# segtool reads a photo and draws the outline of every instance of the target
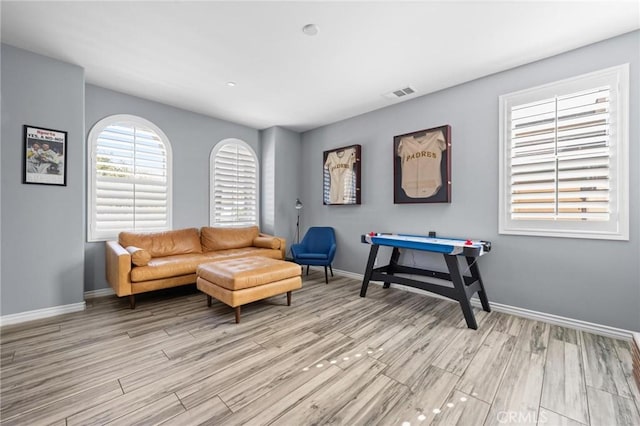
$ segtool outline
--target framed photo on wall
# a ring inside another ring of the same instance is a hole
[[[409,203],[451,203],[451,129],[449,125],[437,127],[400,135],[394,137],[394,204]]]
[[[323,152],[323,204],[328,205],[357,205],[361,204],[361,145],[351,145]]]
[[[66,176],[67,132],[39,127],[24,125],[23,179],[23,183],[55,185],[66,186]]]

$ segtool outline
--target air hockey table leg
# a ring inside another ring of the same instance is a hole
[[[480,289],[478,292],[478,296],[481,302],[484,311],[491,312],[490,306],[479,270],[477,263],[477,259],[472,257],[466,257],[467,263],[468,264],[473,278],[477,280],[479,284]]]
[[[397,262],[399,258],[400,253],[399,249],[394,247],[392,253],[390,260],[389,267],[388,272],[387,270],[387,275],[393,275],[394,273],[394,268],[397,264]],[[386,281],[383,284],[383,288],[389,288],[391,283]]]
[[[450,276],[457,293],[457,299],[460,305],[468,327],[477,331],[478,326],[470,303],[469,297],[467,294],[464,282],[459,266],[457,256],[444,254],[444,257],[449,270]]]
[[[364,276],[360,294],[360,297],[365,297],[368,287],[369,281],[370,281],[373,269],[379,248],[379,246],[374,243],[371,247],[369,256]]]

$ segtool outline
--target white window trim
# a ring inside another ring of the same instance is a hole
[[[215,203],[215,196],[214,192],[215,184],[215,159],[218,152],[226,145],[232,143],[238,144],[246,148],[252,155],[256,165],[256,210],[255,225],[259,227],[260,209],[260,163],[256,153],[252,147],[246,142],[240,139],[234,138],[228,138],[220,141],[215,145],[210,154],[209,169],[210,174],[209,185],[210,185],[209,192],[210,195],[209,200],[209,226],[216,226],[215,219],[215,211],[214,207]]]
[[[163,131],[153,123],[141,117],[127,114],[119,114],[106,117],[97,122],[92,128],[88,137],[87,164],[88,182],[87,191],[87,242],[97,242],[117,239],[117,235],[105,235],[96,232],[95,227],[94,215],[96,208],[96,201],[94,195],[96,185],[95,152],[98,136],[109,126],[116,123],[127,122],[151,129],[160,137],[165,145],[167,157],[167,221],[170,230],[173,228],[172,216],[172,148],[169,139]]]
[[[536,87],[506,94],[499,97],[499,234],[616,240],[629,240],[629,63]],[[511,220],[508,189],[509,171],[508,144],[510,132],[510,123],[506,116],[508,112],[513,98],[518,98],[518,103],[526,103],[528,97],[530,102],[547,96],[562,95],[582,90],[587,79],[592,80],[596,86],[599,81],[607,83],[613,80],[617,80],[617,100],[615,107],[617,122],[611,125],[612,133],[616,133],[616,158],[611,157],[617,186],[615,201],[617,217],[617,229],[609,231],[595,230],[564,230],[560,227],[549,226],[556,223],[538,223],[532,226]]]

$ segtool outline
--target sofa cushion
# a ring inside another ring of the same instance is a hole
[[[147,265],[134,267],[131,271],[131,282],[133,283],[159,279],[163,279],[183,275],[194,274],[198,266],[201,264],[223,260],[239,258],[251,256],[260,256],[275,259],[282,259],[282,255],[280,250],[265,249],[253,247],[246,247],[246,248],[222,250],[200,254],[189,254],[169,256],[157,258],[152,258]]]
[[[272,249],[280,249],[281,244],[279,239],[274,237],[259,236],[254,239],[252,244],[254,247]]]
[[[234,228],[216,227],[203,227],[201,230],[201,242],[204,252],[248,247],[252,246],[254,240],[259,234],[259,229],[256,225],[251,227]]]
[[[138,266],[131,269],[131,279],[132,283],[139,282],[174,277],[182,275],[194,274],[198,266],[203,263],[210,261],[208,258],[201,254],[183,254],[156,258],[152,258],[146,266]]]
[[[125,249],[130,253],[133,265],[140,266],[146,266],[151,259],[151,255],[145,250],[141,248],[133,246],[129,246]]]
[[[267,257],[273,259],[282,260],[282,252],[278,249],[278,250],[253,247],[246,247],[244,248],[232,249],[213,251],[215,252],[206,252],[202,254],[209,259],[209,261],[223,260],[242,257],[257,256]]]
[[[127,232],[121,232],[119,235],[119,243],[124,247],[133,246],[141,248],[147,251],[153,258],[192,253],[202,253],[198,231],[196,228],[184,229],[153,233]]]

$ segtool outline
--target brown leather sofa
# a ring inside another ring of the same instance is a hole
[[[106,278],[118,297],[129,296],[131,308],[135,308],[135,295],[150,291],[196,283],[196,268],[201,264],[222,260],[252,256],[261,256],[277,259],[284,259],[286,248],[286,240],[261,233],[256,225],[252,227],[234,228],[204,227],[200,229],[192,228],[155,233],[120,232],[118,241],[106,241]]]

